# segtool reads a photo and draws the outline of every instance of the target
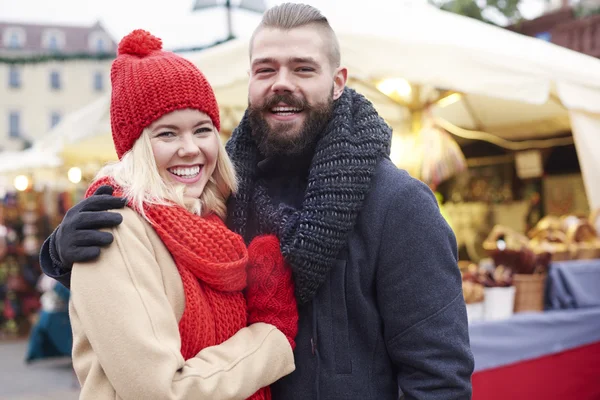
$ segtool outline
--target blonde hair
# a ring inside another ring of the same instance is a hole
[[[309,25],[313,25],[321,28],[327,40],[330,44],[328,49],[329,53],[329,60],[333,68],[339,67],[341,63],[341,59],[339,43],[336,35],[325,16],[316,8],[306,4],[294,3],[285,3],[272,7],[264,13],[261,21],[251,37],[250,44],[250,58],[252,55],[252,48],[255,36],[262,28],[269,28],[285,30],[290,30]]]
[[[150,129],[145,129],[140,137],[134,144],[131,150],[124,154],[120,161],[108,164],[101,169],[96,176],[95,180],[105,177],[110,177],[122,188],[125,197],[132,202],[132,206],[146,219],[150,220],[144,211],[144,205],[163,205],[167,206],[180,205],[196,215],[205,215],[213,213],[224,219],[226,215],[226,202],[231,193],[237,190],[237,182],[233,165],[218,134],[215,130],[219,144],[217,159],[215,169],[204,188],[200,198],[191,200],[185,197],[185,184],[177,185],[166,182],[161,176],[156,165],[150,139]]]

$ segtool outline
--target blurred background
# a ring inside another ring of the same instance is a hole
[[[429,185],[438,198],[441,211],[456,234],[475,359],[474,399],[600,399],[600,160],[600,0],[368,0],[306,0],[326,14],[340,40],[343,64],[349,68],[349,85],[368,97],[394,130],[391,157],[395,164]],[[226,142],[247,106],[248,39],[265,9],[283,1],[251,0],[171,0],[167,2],[124,0],[0,0],[0,399],[77,399],[79,385],[70,365],[71,335],[67,307],[70,291],[41,274],[38,259],[40,246],[70,208],[80,200],[88,184],[103,164],[116,159],[109,124],[110,68],[119,40],[133,29],[144,28],[163,39],[164,48],[179,53],[199,66],[213,85],[221,108],[222,138]]]

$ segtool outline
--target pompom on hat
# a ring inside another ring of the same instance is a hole
[[[200,70],[188,60],[171,52],[162,51],[162,41],[145,30],[137,29],[126,36],[119,42],[117,57],[112,64],[111,73],[112,90],[110,111],[112,136],[119,159],[130,150],[145,128],[164,115],[176,110],[191,108],[204,112],[210,117],[216,129],[220,130],[219,109],[212,88]]]

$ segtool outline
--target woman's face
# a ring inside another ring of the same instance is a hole
[[[183,109],[166,114],[149,126],[151,145],[157,167],[162,178],[167,182],[185,185],[185,197],[199,198],[216,167],[220,140],[209,116],[201,111],[190,109]]]

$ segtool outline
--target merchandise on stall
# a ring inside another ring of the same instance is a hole
[[[495,264],[504,266],[510,270],[515,290],[514,308],[515,312],[532,311],[544,311],[544,290],[552,255],[547,251],[533,252],[527,237],[506,227],[496,226],[492,231],[484,243],[484,247],[490,254]]]
[[[593,214],[589,216],[565,215],[559,217],[550,215],[542,218],[536,226],[528,232],[530,248],[536,253],[549,252],[552,256],[552,261],[559,261],[585,259],[595,259],[600,258],[600,238],[592,220],[595,218]]]
[[[42,199],[39,193],[32,191],[7,193],[0,202],[0,338],[22,337],[27,335],[36,318],[40,306],[39,293],[36,289],[36,283],[41,273],[38,259],[39,249],[43,240],[51,231],[51,224],[44,210]]]
[[[496,225],[483,243],[483,247],[491,258],[482,260],[478,264],[470,262],[462,263],[463,295],[467,304],[467,310],[470,320],[498,320],[510,317],[514,312],[533,311],[544,311],[544,289],[551,258],[550,254],[546,252],[537,254],[530,249],[527,237],[507,227]]]
[[[498,320],[510,317],[513,313],[513,308],[515,293],[515,289],[513,285],[513,280],[512,271],[503,265],[496,266],[492,263],[482,261],[481,265],[470,263],[462,273],[463,285],[463,294],[467,307],[468,316],[470,321],[485,320]]]

